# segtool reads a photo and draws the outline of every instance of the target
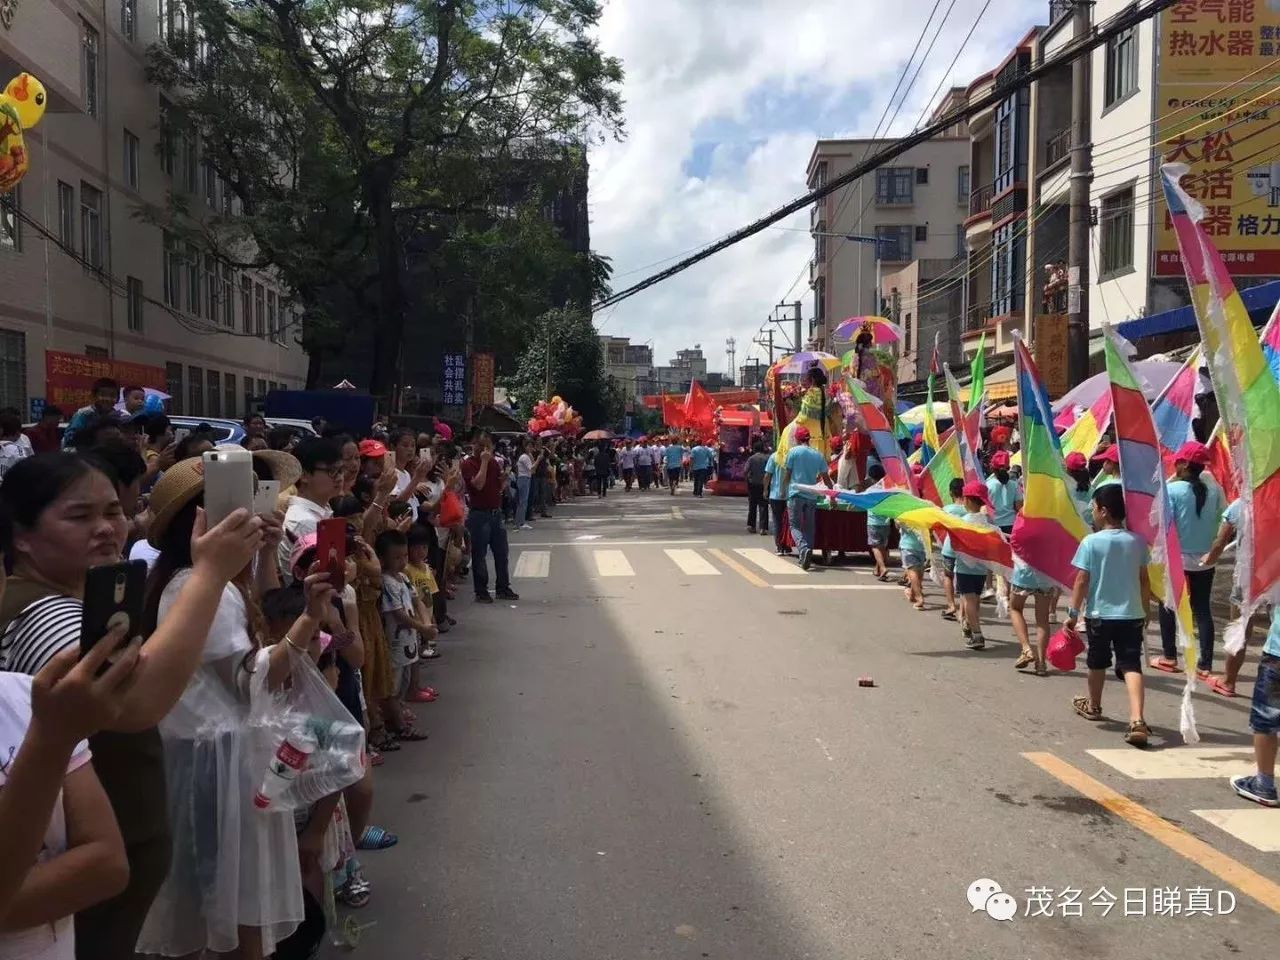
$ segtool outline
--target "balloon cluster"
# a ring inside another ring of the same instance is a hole
[[[27,73],[22,73],[9,82],[0,95],[0,193],[7,193],[16,187],[29,168],[29,155],[25,145],[24,132],[37,125],[45,112],[47,93],[39,80]]]
[[[551,430],[567,435],[575,435],[583,430],[581,416],[558,395],[552,397],[550,401],[542,401],[535,405],[532,416],[528,422],[529,432],[536,434]]]

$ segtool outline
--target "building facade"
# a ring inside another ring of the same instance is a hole
[[[629,337],[615,337],[601,334],[600,339],[605,360],[606,373],[618,383],[627,397],[637,399],[654,392],[657,382],[654,371],[652,346],[648,344],[632,344]]]
[[[232,195],[201,162],[198,143],[171,142],[161,150],[162,91],[146,83],[145,56],[148,46],[189,24],[181,0],[43,0],[17,4],[7,27],[0,23],[0,83],[24,69],[40,79],[50,94],[44,121],[25,137],[32,166],[17,190],[4,201],[0,241],[0,406],[15,406],[28,415],[47,395],[47,354],[51,351],[93,361],[76,367],[101,372],[118,360],[164,371],[151,386],[169,391],[174,411],[199,416],[240,416],[272,387],[302,385],[307,361],[296,341],[296,318],[287,293],[266,274],[228,271],[134,213],[143,206],[163,209],[170,191],[187,195],[192,209],[229,210]]]

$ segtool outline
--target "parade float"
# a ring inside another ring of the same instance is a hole
[[[715,441],[718,457],[716,479],[708,483],[709,492],[721,496],[747,496],[746,467],[756,441],[766,438],[772,441],[774,421],[770,414],[754,405],[744,405],[735,409],[716,408],[714,415]]]

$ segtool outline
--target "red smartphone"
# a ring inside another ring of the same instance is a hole
[[[329,583],[338,591],[343,590],[345,583],[346,545],[349,526],[343,518],[333,518],[320,521],[317,526],[317,562],[320,566],[321,571],[329,573]]]

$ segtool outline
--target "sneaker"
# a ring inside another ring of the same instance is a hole
[[[496,598],[510,601],[519,600],[519,595],[509,588],[505,589],[500,589],[496,591]]]
[[[987,588],[982,593],[980,599],[983,601],[995,599],[995,590],[992,588]]]
[[[756,527],[749,525],[748,525],[747,529],[749,533],[753,534],[757,532]]]
[[[475,596],[475,602],[483,604],[491,604],[494,602],[494,598],[489,593],[485,592],[486,593],[477,593]]]
[[[966,636],[965,645],[969,650],[979,651],[985,649],[985,641],[984,636],[980,633],[975,634],[970,634]]]
[[[759,535],[766,535],[766,537],[769,533],[768,529],[763,529],[759,530]]]
[[[807,549],[800,551],[799,563],[802,570],[808,571],[811,566],[812,551]]]
[[[1268,790],[1261,783],[1256,775],[1245,775],[1230,778],[1230,783],[1235,792],[1241,797],[1267,807],[1273,808],[1280,807],[1280,800],[1274,787]]]
[[[517,529],[522,530],[530,530],[534,529],[532,525],[526,522],[517,527]]]
[[[429,660],[441,658],[441,654],[435,645],[429,645],[421,654],[421,659]]]

